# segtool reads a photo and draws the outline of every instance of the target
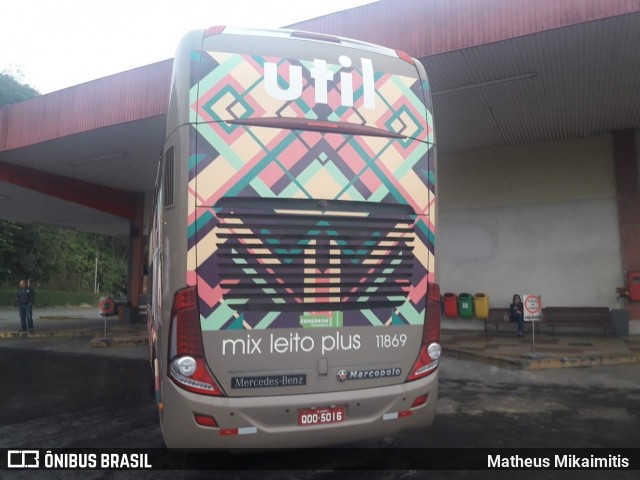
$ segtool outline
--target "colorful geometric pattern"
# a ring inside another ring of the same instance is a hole
[[[340,314],[342,326],[423,323],[427,282],[433,281],[435,204],[432,118],[425,106],[424,86],[419,79],[374,70],[375,104],[362,99],[367,93],[366,70],[330,64],[334,79],[350,79],[354,105],[344,106],[340,82],[327,82],[327,103],[318,103],[312,73],[313,61],[279,59],[227,53],[192,54],[191,127],[189,170],[189,212],[187,284],[198,286],[202,330],[285,328],[301,327],[301,316],[332,316],[336,309],[326,311],[327,305],[352,305]],[[304,118],[310,120],[353,123],[399,134],[402,138],[272,128],[227,122],[265,118]],[[277,64],[279,88],[285,93],[291,82],[302,80],[299,97],[281,100],[270,95],[264,84],[264,63]],[[256,296],[268,297],[273,307],[256,307]],[[293,221],[298,236],[277,229]],[[363,235],[344,230],[351,225],[362,225]],[[400,274],[410,259],[411,269],[404,280]],[[324,208],[317,201],[325,200],[330,204]],[[302,284],[292,285],[293,277]]]

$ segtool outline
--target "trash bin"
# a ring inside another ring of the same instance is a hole
[[[482,293],[476,293],[473,300],[474,306],[475,314],[478,319],[487,319],[489,315],[489,298],[486,294]]]
[[[473,314],[473,303],[471,294],[467,293],[460,293],[458,297],[458,313],[461,318],[472,318]]]
[[[622,309],[610,309],[610,320],[613,325],[616,336],[621,337],[628,337],[629,333],[629,324],[630,314],[628,310]]]
[[[627,286],[629,294],[629,299],[633,301],[640,301],[640,272],[634,271],[628,273],[628,282]]]
[[[457,306],[458,299],[456,293],[444,293],[444,312],[446,317],[451,318],[458,318],[458,304]]]
[[[123,309],[123,315],[122,319],[124,323],[128,324],[132,324],[136,323],[137,319],[138,309],[135,307],[127,305],[125,305]]]

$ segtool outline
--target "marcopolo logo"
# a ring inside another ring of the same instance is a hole
[[[37,450],[8,450],[7,455],[7,468],[39,468],[40,464],[39,458],[40,452]]]
[[[348,370],[342,369],[337,372],[337,381],[342,382],[349,380],[376,379],[377,378],[396,377],[401,375],[401,368],[387,368],[385,369],[363,370]]]
[[[289,65],[288,75],[289,79],[287,88],[283,88],[279,85],[278,64],[271,62],[264,62],[264,83],[266,91],[270,96],[282,101],[292,101],[301,97],[303,90],[303,76],[308,76],[312,79],[314,87],[316,104],[329,104],[329,97],[330,85],[335,82],[335,73],[342,69],[350,69],[352,65],[352,59],[345,55],[340,55],[339,60],[340,66],[328,65],[325,59],[313,59],[313,66],[307,67],[300,65]],[[362,104],[364,108],[375,109],[375,84],[373,64],[371,59],[361,57],[362,87]],[[354,107],[354,76],[352,71],[340,71],[338,80],[341,106]],[[303,68],[307,69],[306,75],[303,75]]]

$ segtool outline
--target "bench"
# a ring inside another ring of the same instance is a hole
[[[555,333],[555,327],[592,328],[603,328],[605,336],[607,335],[607,329],[611,327],[609,307],[544,307],[542,313],[542,321],[543,325],[552,327],[552,332]]]
[[[505,314],[508,318],[509,308],[495,308],[491,307],[489,311],[489,317],[484,319],[485,325],[485,332],[488,332],[488,324],[495,324],[496,332],[498,332],[498,326],[500,323],[508,323],[508,320],[505,322]]]
[[[488,325],[491,324],[495,325],[495,329],[496,333],[499,332],[499,324],[509,324],[514,326],[514,328],[517,328],[517,322],[511,322],[509,319],[509,315],[510,311],[509,308],[495,308],[491,307],[490,309],[488,318],[483,319],[485,323],[485,332],[489,331],[488,330]],[[525,330],[530,322],[525,322]],[[536,326],[538,332],[539,330],[539,326]]]

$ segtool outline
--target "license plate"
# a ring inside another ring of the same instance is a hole
[[[345,420],[345,406],[334,406],[332,407],[324,407],[300,409],[298,411],[298,422],[299,426],[307,426],[324,424],[339,423]]]

